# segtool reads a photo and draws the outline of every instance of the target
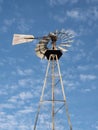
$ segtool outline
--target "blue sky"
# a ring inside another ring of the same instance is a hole
[[[0,130],[33,130],[34,120],[35,116],[43,83],[47,62],[46,60],[41,60],[36,56],[34,51],[37,41],[25,44],[18,45],[16,46],[12,46],[12,39],[14,33],[25,34],[31,34],[35,36],[42,36],[52,31],[64,29],[73,31],[76,35],[74,42],[68,52],[64,54],[60,60],[61,70],[67,98],[71,120],[73,126],[73,130],[98,130],[98,67],[98,36],[98,0],[39,0],[4,0],[0,0]]]

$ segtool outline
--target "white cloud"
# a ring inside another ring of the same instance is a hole
[[[71,0],[72,3],[76,3],[80,0]]]
[[[98,9],[95,5],[94,7],[90,7],[86,9],[84,9],[84,10],[80,8],[76,8],[71,10],[68,10],[66,14],[67,14],[68,17],[73,18],[77,20],[81,21],[81,20],[86,22],[89,24],[91,24],[92,21],[94,21],[98,20]],[[89,22],[87,22],[87,21],[88,21]]]
[[[96,71],[98,69],[98,65],[97,64],[93,65],[88,64],[90,65],[87,64],[85,65],[81,65],[77,66],[77,69],[82,72],[84,71],[85,72],[91,70],[91,69]],[[91,56],[90,57],[91,59]]]
[[[85,88],[87,89],[82,89],[81,92],[86,93],[87,92],[91,92],[91,89],[89,88]]]
[[[3,112],[2,113],[0,116],[0,129],[3,130],[15,130],[13,129],[21,130],[19,129],[24,130],[30,130],[32,127],[32,123],[30,119],[27,119],[27,114],[26,117],[23,113],[19,113],[19,111],[17,114],[17,112],[13,114],[9,115],[11,114],[7,114]]]
[[[3,0],[0,0],[0,12],[2,12],[2,6]]]
[[[33,87],[34,85],[33,79],[27,78],[23,79],[19,79],[18,82],[19,86],[24,86],[25,87],[26,86]]]
[[[83,10],[82,10],[78,8],[79,9],[68,10],[66,13],[67,16],[75,20],[84,21],[87,19],[88,12],[87,9],[85,13]]]
[[[3,64],[0,60],[0,66],[3,66],[4,64],[4,62]]]
[[[66,17],[64,17],[57,15],[55,15],[53,16],[54,20],[58,21],[60,23],[64,23],[66,21]]]
[[[96,130],[98,130],[98,121],[97,121],[93,123],[91,127]]]
[[[26,79],[22,79],[18,81],[19,86],[25,86],[27,84],[28,80]]]
[[[17,103],[17,97],[15,96],[13,96],[7,101],[13,103]]]
[[[86,0],[86,1],[88,4],[96,2],[98,2],[98,0]]]
[[[28,91],[26,92],[21,92],[18,94],[14,96],[12,96],[6,101],[9,103],[5,104],[2,104],[2,108],[6,107],[8,109],[9,108],[10,109],[14,108],[15,109],[21,109],[22,106],[23,109],[25,113],[26,110],[26,104],[24,103],[28,103],[30,107],[31,106],[32,106],[32,105],[34,102],[33,100],[31,105],[31,103],[30,104],[31,100],[32,100],[36,97],[33,96],[33,92]],[[32,110],[29,110],[32,108],[29,108],[28,113]],[[24,107],[25,104],[25,109]],[[36,106],[36,103],[35,104]],[[9,104],[9,105],[8,106],[8,104]]]
[[[3,108],[10,109],[15,108],[15,106],[14,105],[9,103],[4,103],[6,104],[0,104],[0,109],[5,109]]]
[[[32,98],[33,96],[31,92],[22,92],[19,94],[19,98],[23,100],[26,100]]]
[[[50,5],[53,6],[60,4],[61,5],[65,4],[68,0],[49,0]]]
[[[63,5],[67,3],[72,4],[74,4],[78,2],[78,0],[49,0],[49,2],[50,6]]]
[[[87,56],[84,50],[83,49],[79,49],[78,51],[77,49],[77,55],[74,56],[76,57],[73,57],[73,62],[75,62],[87,57]],[[75,51],[76,51],[76,50],[75,49]]]
[[[93,80],[97,78],[96,75],[90,74],[80,74],[80,80],[84,81],[89,80]]]
[[[21,129],[22,130],[30,130],[31,128],[32,127],[25,124],[22,125],[20,125],[18,126],[19,130]]]
[[[5,27],[6,26],[10,26],[15,22],[15,18],[11,18],[13,19],[5,19],[4,22]]]
[[[69,92],[73,91],[77,89],[77,86],[81,85],[80,84],[78,81],[76,82],[69,80],[64,80],[63,82],[66,90]]]
[[[19,32],[24,33],[28,32],[32,27],[31,24],[35,22],[32,20],[26,21],[28,20],[24,18],[20,18],[16,16],[16,17],[11,18],[13,19],[4,19],[3,21],[3,25],[1,29],[3,32],[7,32],[9,28],[10,28],[16,24],[15,28],[16,26],[17,28],[19,31]]]
[[[6,90],[2,89],[4,90],[0,90],[0,96],[3,95],[3,96],[6,95],[7,95],[7,94]]]
[[[33,98],[33,94],[31,92],[27,91],[28,92],[22,92],[16,95],[17,96],[12,96],[8,101],[12,103],[18,103],[18,100],[26,101],[27,100]]]
[[[60,10],[59,13],[54,14],[56,13],[54,13],[49,16],[55,20],[55,21],[61,23],[59,24],[66,22],[72,21],[79,26],[77,26],[78,33],[79,35],[83,34],[81,35],[88,35],[88,33],[92,33],[93,32],[92,29],[94,29],[98,27],[97,20],[98,22],[98,7],[94,6],[86,8],[82,9],[84,8],[79,8],[67,9],[65,10],[64,8],[64,11]]]
[[[85,71],[89,69],[90,67],[91,66],[87,65],[82,66],[80,65],[76,68],[82,71]]]
[[[98,126],[95,126],[95,129],[98,130]]]
[[[88,88],[89,87],[83,88],[82,87],[81,92],[84,93],[92,92],[92,91],[96,90],[96,86],[91,86]]]
[[[71,17],[72,18],[79,18],[80,16],[80,14],[78,10],[70,10],[72,11],[67,11],[67,16]]]
[[[6,19],[3,21],[3,25],[1,29],[3,32],[7,32],[10,27],[14,24],[16,19],[14,18],[10,19]]]
[[[25,107],[24,109],[17,111],[22,114],[26,114],[31,113],[35,111],[32,107]]]
[[[18,74],[22,76],[31,75],[32,73],[32,69],[27,69],[21,70],[23,69],[18,68],[17,71]]]
[[[28,19],[22,18],[18,18],[17,21],[18,19],[17,26],[18,30],[22,33],[26,33],[27,32],[32,28],[31,24],[35,22],[34,21],[29,19],[29,21],[26,20]]]

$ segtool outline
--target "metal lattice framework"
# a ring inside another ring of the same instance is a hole
[[[66,52],[68,47],[70,47],[70,43],[74,40],[71,39],[74,37],[73,33],[69,31],[62,30],[60,31],[56,31],[48,34],[48,35],[41,37],[35,37],[32,35],[28,35],[14,34],[13,41],[13,45],[19,44],[21,43],[30,42],[34,40],[34,39],[38,39],[39,41],[37,45],[36,46],[35,51],[37,56],[42,59],[45,58],[48,60],[48,64],[47,66],[45,78],[44,83],[42,89],[42,93],[40,99],[38,108],[37,113],[35,118],[34,129],[35,130],[45,129],[56,130],[60,129],[61,126],[63,126],[62,128],[65,130],[66,128],[66,120],[64,124],[62,122],[63,122],[62,118],[63,119],[65,120],[65,116],[66,116],[70,130],[72,130],[72,125],[70,119],[69,113],[68,112],[68,108],[66,100],[66,96],[64,91],[64,87],[63,83],[60,69],[59,60],[63,53],[64,52]],[[59,120],[61,120],[61,124],[59,121]],[[63,114],[66,113],[66,115]],[[61,115],[62,112],[62,117]],[[65,113],[64,111],[65,109]],[[42,121],[43,119],[43,123]],[[45,126],[46,123],[46,127]],[[43,128],[44,126],[45,128]]]

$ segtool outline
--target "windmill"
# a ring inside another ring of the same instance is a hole
[[[34,130],[40,129],[39,127],[41,125],[39,125],[41,122],[42,127],[41,129],[44,129],[44,124],[46,121],[46,127],[47,125],[50,130],[56,130],[61,129],[57,127],[59,123],[59,125],[60,125],[59,121],[61,117],[60,118],[60,113],[62,113],[62,109],[64,109],[66,114],[65,115],[63,114],[62,118],[66,116],[68,124],[70,130],[72,130],[72,126],[68,110],[68,108],[66,100],[66,96],[64,91],[64,87],[61,74],[59,62],[60,57],[64,54],[63,53],[67,51],[68,47],[70,47],[73,40],[72,40],[74,36],[72,32],[70,31],[65,31],[64,29],[60,31],[51,32],[47,35],[40,37],[35,37],[32,35],[26,35],[18,34],[14,34],[12,44],[14,45],[28,42],[32,42],[35,38],[36,39],[38,40],[38,44],[36,46],[35,51],[37,56],[42,59],[47,59],[48,61],[44,82],[42,89],[42,93],[41,94],[37,112],[36,115],[34,125]],[[41,113],[44,113],[45,111],[48,113],[43,115],[45,116],[41,116]],[[41,117],[42,118],[44,121],[41,121]],[[62,127],[65,129],[66,127],[67,126]],[[58,118],[58,119],[55,118],[59,117]],[[43,119],[44,117],[45,119]],[[41,110],[42,109],[44,110]]]

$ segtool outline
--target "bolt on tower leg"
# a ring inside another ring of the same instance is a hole
[[[47,128],[43,128],[46,129],[53,130],[57,130],[57,123],[59,119],[57,121],[56,118],[58,113],[60,113],[61,109],[63,109],[65,106],[66,114],[70,130],[72,130],[72,127],[69,114],[68,111],[68,107],[66,102],[66,98],[65,94],[64,89],[62,78],[60,70],[60,64],[59,66],[58,56],[55,54],[50,54],[48,61],[44,83],[42,90],[42,91],[39,104],[35,120],[34,126],[34,130],[39,130],[37,126],[40,125],[37,123],[42,121],[38,121],[40,117],[41,113],[42,106],[44,109],[46,109],[46,107],[43,107],[43,105],[46,104],[48,110],[48,105],[51,104],[51,108],[49,110],[50,113],[47,113],[47,117],[51,117],[49,121],[49,126],[51,127]],[[62,98],[60,98],[58,94],[56,94],[58,87],[59,86],[60,86],[59,88],[61,93],[57,92],[60,94],[62,93]],[[45,120],[44,119],[44,124],[45,122],[46,121],[47,123],[47,120]],[[48,89],[48,91],[45,90]],[[42,125],[43,125],[43,123],[41,124]],[[49,97],[48,95],[49,93]],[[43,126],[41,126],[43,127],[45,126]],[[64,128],[65,130],[65,127]]]

